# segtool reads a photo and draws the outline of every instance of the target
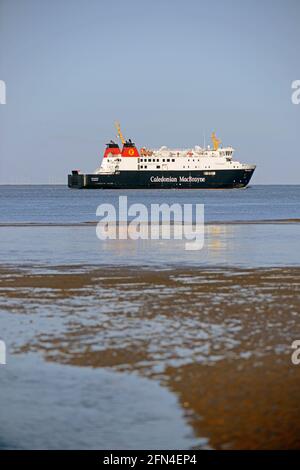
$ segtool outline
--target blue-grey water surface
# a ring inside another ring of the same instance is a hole
[[[0,223],[9,222],[77,223],[91,221],[97,221],[96,212],[97,206],[103,202],[117,205],[119,195],[128,196],[128,203],[144,203],[148,208],[151,203],[180,203],[205,204],[205,221],[235,221],[296,218],[300,218],[300,186],[268,185],[251,186],[245,189],[239,190],[131,190],[124,191],[112,190],[71,190],[64,186],[47,185],[43,186],[0,186],[0,198],[1,204]]]
[[[3,264],[83,264],[164,265],[173,264],[267,266],[278,265],[294,265],[299,263],[299,245],[300,223],[279,224],[279,220],[300,219],[300,186],[279,186],[252,186],[244,190],[204,191],[190,190],[132,190],[128,191],[98,190],[71,190],[63,186],[0,186],[1,211],[0,216],[0,231],[1,235],[0,258]],[[149,208],[151,203],[177,203],[204,204],[205,222],[211,222],[205,228],[205,242],[202,251],[185,251],[185,240],[111,240],[101,241],[97,238],[94,225],[80,225],[89,222],[97,222],[96,209],[100,203],[111,203],[118,209],[118,195],[127,195],[129,204],[139,202],[144,204]],[[10,225],[23,223],[39,225],[15,227]],[[268,220],[270,223],[254,223]],[[244,223],[252,220],[252,224]]]
[[[3,279],[13,276],[23,278],[30,273],[52,275],[61,271],[71,273],[86,272],[98,268],[99,285],[90,286],[87,280],[80,288],[67,287],[63,293],[56,287],[36,287],[30,284],[16,288],[12,285],[0,293],[0,338],[6,341],[8,353],[7,364],[0,367],[0,448],[89,448],[110,449],[206,447],[207,442],[205,434],[196,438],[174,395],[157,383],[129,372],[62,364],[59,358],[50,363],[43,360],[40,349],[56,353],[63,348],[72,355],[95,347],[99,351],[126,346],[130,351],[146,344],[154,359],[142,366],[159,374],[165,365],[222,358],[221,349],[231,354],[231,349],[243,343],[244,338],[238,336],[246,321],[221,312],[195,289],[182,317],[180,291],[184,297],[195,283],[204,284],[210,275],[205,269],[217,269],[221,273],[234,269],[243,276],[243,269],[255,267],[299,266],[300,254],[300,186],[252,186],[244,190],[212,191],[183,190],[107,191],[86,191],[70,190],[63,186],[0,186],[0,259]],[[204,203],[206,227],[204,249],[197,251],[186,251],[184,240],[98,240],[95,227],[97,206],[102,203],[118,204],[118,195],[128,195],[128,203],[142,202],[149,208],[151,203]],[[101,284],[109,265],[111,269],[128,267],[149,268],[153,273],[187,265],[193,270],[185,274],[181,291],[159,280],[146,283],[126,285],[126,271],[116,275],[116,282],[107,287]],[[239,302],[251,321],[249,298],[253,292],[244,286],[231,301],[226,292],[214,299],[216,305],[224,298],[228,302]],[[274,298],[263,291],[256,297],[257,309]],[[174,295],[178,318],[165,315],[164,311],[172,309]],[[281,325],[283,348],[290,333]],[[157,295],[164,310],[157,312],[154,303]],[[254,352],[246,349],[241,353],[248,357]],[[210,349],[219,346],[214,355],[210,357]],[[122,288],[118,286],[118,275],[122,281]],[[266,346],[262,339],[261,354]],[[212,321],[213,311],[217,317]]]

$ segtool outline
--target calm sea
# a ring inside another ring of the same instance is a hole
[[[131,190],[127,191],[99,190],[71,190],[64,186],[0,186],[1,211],[0,216],[0,231],[1,235],[0,258],[4,264],[85,264],[158,265],[173,264],[265,266],[299,264],[300,258],[299,242],[300,226],[295,220],[300,218],[300,186],[252,186],[244,190],[206,191],[188,190]],[[195,252],[185,250],[185,240],[114,240],[100,241],[96,236],[95,225],[85,224],[97,221],[96,210],[100,203],[111,203],[118,209],[118,195],[128,196],[128,205],[132,203],[143,203],[149,208],[151,203],[204,204],[205,220],[205,241],[203,250]],[[278,223],[288,219],[295,219],[292,223]],[[14,224],[30,224],[16,228]]]
[[[47,185],[43,186],[0,186],[0,198],[1,204],[0,223],[27,222],[62,223],[76,223],[92,221],[97,221],[96,209],[100,203],[110,203],[117,206],[119,196],[124,195],[128,197],[128,203],[142,203],[149,207],[151,203],[180,203],[205,204],[205,221],[237,221],[296,218],[300,218],[300,186],[286,186],[280,185],[254,186],[241,190],[222,190],[218,191],[200,190],[132,190],[123,191],[111,190],[71,190],[64,186]]]

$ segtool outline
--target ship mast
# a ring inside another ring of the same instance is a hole
[[[125,144],[125,140],[121,131],[120,124],[117,120],[115,123],[115,126],[117,130],[118,135],[123,145]]]
[[[213,144],[214,150],[217,151],[221,142],[216,136],[215,132],[212,132],[211,137]]]

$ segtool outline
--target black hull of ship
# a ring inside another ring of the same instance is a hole
[[[80,189],[173,189],[227,189],[242,188],[247,186],[255,169],[233,169],[231,170],[214,170],[215,174],[207,175],[205,171],[174,171],[170,172],[131,171],[123,171],[113,174],[76,174],[68,175],[68,184],[69,188]]]

